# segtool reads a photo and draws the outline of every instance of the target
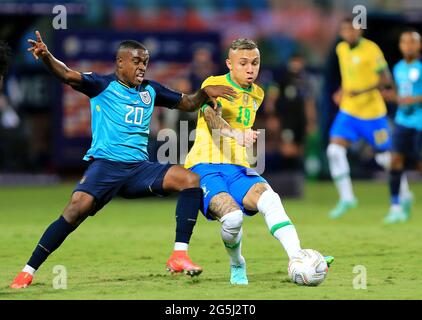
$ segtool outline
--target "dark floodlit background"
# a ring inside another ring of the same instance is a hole
[[[399,32],[410,25],[419,29],[422,22],[422,2],[414,0],[402,1],[375,0],[371,1],[285,0],[162,0],[62,1],[10,1],[0,0],[0,38],[8,42],[13,49],[13,60],[5,80],[3,91],[0,95],[0,184],[19,183],[53,183],[65,178],[80,176],[85,167],[82,157],[90,142],[90,111],[87,97],[60,84],[26,51],[28,38],[34,38],[34,30],[39,30],[52,53],[71,67],[81,71],[113,72],[115,47],[123,39],[135,39],[144,43],[152,54],[146,77],[160,82],[176,90],[188,93],[198,89],[202,81],[209,75],[227,73],[224,62],[228,45],[236,38],[247,37],[257,41],[262,55],[261,71],[258,82],[266,91],[266,99],[259,112],[255,128],[266,128],[266,175],[280,188],[289,183],[288,193],[299,195],[304,179],[329,179],[325,152],[328,130],[337,108],[331,101],[331,95],[339,86],[338,63],[334,52],[339,21],[346,15],[351,15],[354,5],[365,5],[368,15],[365,36],[374,41],[381,47],[391,68],[400,58],[397,45]],[[188,114],[156,108],[151,127],[150,155],[153,160],[160,144],[155,137],[160,129],[171,128],[179,132],[179,120],[189,121],[189,130],[195,127],[196,114]],[[372,151],[365,144],[355,144],[349,154],[354,177],[370,179],[383,178],[383,171],[374,163]],[[53,29],[53,7],[58,4],[65,6],[67,13],[67,30]],[[395,105],[389,105],[389,114],[394,115]],[[179,161],[183,161],[184,154],[179,155]]]

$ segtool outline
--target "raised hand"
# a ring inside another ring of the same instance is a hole
[[[229,86],[219,85],[208,85],[203,88],[203,89],[210,99],[213,105],[213,109],[217,109],[217,102],[216,98],[220,97],[225,99],[228,100],[236,99],[237,97],[237,93],[233,88]]]
[[[31,44],[31,47],[26,50],[30,51],[33,55],[36,60],[37,59],[41,58],[47,55],[48,51],[47,47],[44,42],[43,42],[40,34],[39,31],[35,31],[36,39],[36,41],[32,39],[28,39],[27,41]]]

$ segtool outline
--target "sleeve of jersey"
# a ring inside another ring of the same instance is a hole
[[[105,77],[92,72],[87,72],[85,73],[81,73],[82,77],[82,81],[80,85],[78,86],[72,86],[72,88],[86,95],[90,98],[92,98],[100,94],[108,86],[108,82],[105,78]]]
[[[397,81],[398,76],[397,78],[398,68],[398,64],[396,64],[396,66],[395,64],[393,68],[392,72],[393,70],[393,75],[394,81]]]
[[[215,81],[213,76],[211,76],[209,77],[203,81],[202,86],[201,84],[201,89],[209,85],[216,85]],[[201,111],[202,111],[200,115],[202,115],[204,113],[205,109],[208,105],[209,104],[205,103],[201,106]]]
[[[149,83],[153,88],[156,93],[155,104],[156,106],[160,106],[172,109],[176,108],[176,107],[182,98],[182,94],[178,92],[172,90],[154,81],[149,81]]]
[[[388,66],[388,65],[381,50],[378,46],[374,46],[373,53],[374,65],[374,69],[376,72],[380,72],[387,68]]]
[[[262,88],[258,86],[258,94],[260,97],[259,104],[258,102],[257,109],[259,109],[260,108],[263,102],[265,96],[265,92]]]

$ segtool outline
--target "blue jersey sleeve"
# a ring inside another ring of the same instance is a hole
[[[397,84],[398,79],[398,75],[397,77],[400,62],[396,64],[395,64],[392,70],[394,80]]]
[[[182,97],[182,94],[178,92],[172,90],[154,81],[148,81],[148,84],[152,86],[152,87],[156,93],[155,104],[156,106],[160,106],[172,109],[176,108]]]
[[[87,72],[85,73],[81,73],[82,77],[82,83],[78,86],[72,86],[72,88],[86,95],[90,98],[92,98],[98,95],[107,88],[112,79],[110,75],[108,76],[99,75],[95,73],[91,72]]]

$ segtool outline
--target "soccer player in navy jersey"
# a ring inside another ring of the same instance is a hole
[[[102,75],[94,73],[82,73],[71,69],[52,55],[43,42],[40,33],[36,30],[36,40],[29,39],[30,51],[36,59],[41,59],[48,70],[63,82],[90,97],[92,137],[92,143],[84,158],[90,164],[74,190],[69,203],[64,210],[62,215],[47,228],[26,265],[11,284],[11,288],[24,288],[31,284],[34,273],[53,251],[59,247],[68,235],[78,227],[87,217],[96,213],[116,195],[128,198],[137,198],[149,195],[164,195],[170,192],[180,192],[176,210],[176,239],[173,253],[167,263],[167,269],[172,272],[184,272],[192,276],[202,273],[202,268],[191,261],[187,253],[188,245],[202,201],[202,190],[199,186],[199,176],[178,165],[154,163],[148,161],[147,146],[151,116],[155,105],[187,111],[195,111],[206,102],[210,100],[215,103],[217,97],[230,98],[236,96],[236,92],[230,87],[218,85],[208,86],[190,95],[182,94],[171,90],[154,81],[143,79],[150,56],[148,51],[141,43],[131,40],[121,42],[116,55],[116,70],[114,74]]]

